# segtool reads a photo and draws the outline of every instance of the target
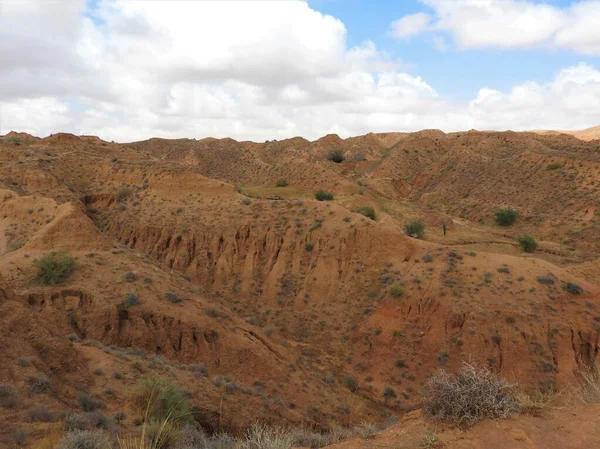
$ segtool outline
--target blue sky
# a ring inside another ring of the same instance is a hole
[[[391,21],[406,15],[422,12],[433,12],[431,8],[416,0],[309,0],[309,4],[320,12],[334,16],[344,22],[348,32],[348,45],[355,46],[366,40],[371,40],[380,48],[401,59],[408,64],[407,71],[420,75],[437,90],[449,92],[451,96],[464,99],[472,98],[481,85],[491,86],[500,90],[507,90],[513,85],[532,80],[544,83],[549,81],[563,68],[583,62],[600,67],[600,57],[579,54],[573,51],[549,48],[523,49],[506,49],[458,50],[450,45],[445,52],[438,51],[431,43],[429,36],[416,36],[406,40],[398,41],[388,34]],[[564,9],[577,2],[566,0],[550,0],[537,2]],[[598,17],[598,26],[600,29],[600,17]],[[462,0],[450,0],[458,3]]]

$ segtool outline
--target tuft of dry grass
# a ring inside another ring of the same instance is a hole
[[[579,391],[579,398],[582,402],[587,404],[594,403],[600,403],[600,363],[595,363],[594,365],[585,369],[581,369],[579,372],[581,379],[582,385]]]
[[[428,416],[436,421],[451,423],[463,427],[470,426],[485,418],[506,418],[511,414],[520,410],[519,402],[517,398],[518,387],[499,378],[486,368],[478,369],[475,365],[464,363],[458,374],[453,374],[441,369],[429,379],[425,391],[423,409]]]

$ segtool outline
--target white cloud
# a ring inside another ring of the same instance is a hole
[[[406,64],[381,51],[370,41],[349,49],[346,40],[346,29],[341,21],[313,10],[304,1],[264,2],[201,1],[193,2],[102,0],[94,11],[86,11],[84,0],[69,2],[0,0],[0,134],[14,129],[40,135],[61,131],[98,135],[107,140],[130,141],[152,137],[231,137],[258,141],[300,135],[312,139],[334,131],[344,136],[375,132],[439,128],[448,131],[472,128],[520,129],[550,127],[584,127],[600,123],[600,72],[587,64],[566,68],[549,84],[524,83],[505,93],[485,87],[470,103],[450,101],[419,76],[405,73]],[[402,32],[412,34],[422,26],[436,26],[418,23]],[[573,42],[582,36],[565,34],[565,42]],[[31,50],[25,53],[13,51],[22,45]],[[439,46],[447,45],[437,30]],[[31,21],[38,27],[27,33]]]
[[[415,14],[407,15],[391,23],[391,35],[398,38],[405,38],[420,34],[427,29],[432,19],[430,15],[425,13],[417,13]]]
[[[537,1],[501,0],[419,0],[432,9],[435,14],[435,19],[425,22],[426,13],[409,15],[392,22],[393,30],[401,23],[414,24],[406,28],[410,35],[427,32],[446,32],[452,37],[458,48],[464,50],[490,47],[503,48],[528,48],[541,46],[565,48],[583,54],[600,55],[600,0],[583,0],[565,8],[560,8]],[[398,37],[405,37],[400,33],[393,33]],[[423,17],[418,21],[417,16]]]

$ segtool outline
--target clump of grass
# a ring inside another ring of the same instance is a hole
[[[30,392],[33,394],[40,394],[49,392],[52,388],[50,380],[48,377],[42,374],[38,374],[28,378],[27,382],[29,386]]]
[[[376,214],[375,209],[371,206],[363,206],[358,209],[359,213],[375,221],[376,219]]]
[[[70,277],[76,266],[75,260],[69,255],[54,253],[54,252],[35,260],[34,263],[36,270],[34,281],[44,285],[56,285],[64,282]]]
[[[334,150],[329,152],[327,158],[328,160],[333,162],[336,163],[340,163],[344,162],[345,158],[343,152],[338,150]]]
[[[38,404],[33,407],[27,410],[26,414],[29,421],[34,422],[52,422],[56,420],[55,414],[49,410],[46,406],[41,404]]]
[[[122,202],[128,198],[130,194],[130,191],[128,187],[124,186],[122,186],[116,191],[115,196],[118,201]]]
[[[444,370],[440,370],[430,378],[426,386],[423,406],[424,410],[429,417],[436,421],[451,423],[463,427],[472,425],[485,418],[495,419],[508,417],[512,413],[519,411],[519,403],[517,397],[517,387],[497,377],[487,369],[478,369],[473,365],[465,363],[457,374],[451,374]]]
[[[148,419],[159,421],[163,421],[167,420],[181,424],[193,421],[192,418],[191,408],[184,393],[176,386],[166,379],[162,378],[143,379],[138,386],[135,398],[135,404],[142,408],[146,407],[146,414]]]
[[[421,239],[424,237],[426,227],[424,222],[420,219],[416,219],[408,222],[404,224],[404,230],[407,235],[414,238]]]
[[[523,235],[518,237],[518,243],[522,250],[528,253],[532,253],[536,251],[538,244],[535,238],[529,235]]]
[[[568,283],[563,284],[563,289],[569,293],[575,295],[580,295],[583,293],[583,289],[579,284],[570,282],[566,282]]]
[[[276,187],[284,187],[288,186],[288,182],[287,179],[283,178],[281,178],[276,181]]]
[[[547,165],[547,170],[557,170],[562,168],[563,166],[562,164],[555,162]]]
[[[498,225],[503,226],[509,226],[513,224],[516,220],[519,215],[517,211],[510,207],[506,207],[495,211],[495,220]]]
[[[401,287],[399,285],[395,284],[390,288],[390,294],[394,297],[400,297],[403,295],[403,291]]]
[[[136,273],[131,271],[128,271],[125,276],[125,280],[128,282],[134,282],[138,277]]]
[[[106,433],[100,430],[75,430],[67,433],[58,443],[53,449],[108,449],[112,446]],[[145,446],[142,446],[138,449],[145,449]]]
[[[334,193],[330,192],[320,189],[315,194],[315,198],[319,201],[332,201],[334,198]]]

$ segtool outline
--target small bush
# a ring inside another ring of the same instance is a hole
[[[288,186],[288,182],[285,178],[281,178],[276,181],[276,187],[284,187]]]
[[[425,223],[419,219],[415,219],[405,223],[404,228],[405,233],[409,236],[414,238],[421,239],[424,237],[425,231]]]
[[[400,358],[398,358],[395,363],[395,366],[398,368],[406,368],[407,366],[407,365],[404,359]]]
[[[108,449],[110,446],[110,442],[106,433],[100,430],[75,430],[67,433],[53,449]]]
[[[392,387],[388,386],[384,388],[383,397],[386,399],[392,399],[397,397],[397,395],[395,391]]]
[[[352,392],[356,392],[358,389],[358,384],[357,380],[353,377],[351,376],[346,379],[346,385],[348,389]]]
[[[495,220],[498,225],[503,226],[509,226],[513,224],[516,220],[518,216],[518,212],[510,207],[506,207],[495,212]]]
[[[334,194],[330,192],[320,189],[322,190],[318,190],[315,194],[315,198],[319,201],[330,201],[334,199]]]
[[[376,214],[375,209],[371,206],[363,206],[359,208],[358,212],[363,215],[375,221],[376,219]]]
[[[305,250],[309,252],[313,250],[314,248],[314,244],[311,242],[307,242],[305,245]]]
[[[115,196],[117,200],[121,202],[125,200],[129,197],[130,193],[130,191],[126,186],[122,186],[116,191]]]
[[[390,292],[390,294],[394,297],[399,297],[403,295],[403,291],[401,287],[399,285],[395,284],[391,287]]]
[[[80,393],[78,396],[78,401],[81,409],[86,412],[91,412],[100,409],[104,408],[103,402],[97,399],[91,397],[85,393]]]
[[[547,170],[557,170],[562,168],[563,166],[562,164],[558,163],[554,162],[556,163],[551,163],[546,166]]]
[[[125,280],[128,282],[134,282],[138,277],[136,273],[131,271],[128,271],[125,276]]]
[[[539,283],[543,285],[552,285],[555,283],[553,275],[549,273],[548,275],[544,276],[540,275],[536,278]]]
[[[286,429],[279,427],[269,427],[258,424],[253,424],[246,432],[245,437],[240,443],[238,447],[240,449],[291,449],[295,442],[294,435]]]
[[[140,382],[135,398],[135,403],[142,410],[147,412],[147,418],[163,422],[167,418],[173,422],[182,424],[192,421],[192,417],[191,408],[184,394],[176,386],[166,379],[162,378],[156,378],[152,379],[146,379]]]
[[[55,253],[45,255],[41,258],[34,261],[34,265],[36,269],[36,273],[34,279],[35,281],[44,285],[54,285],[62,283],[69,278],[75,268],[76,264],[75,260],[71,256]]]
[[[95,410],[97,411],[82,413],[71,413],[66,416],[65,421],[65,426],[67,430],[84,430],[96,428],[101,429],[112,429],[113,423],[110,418],[105,415],[101,410]]]
[[[327,159],[335,163],[340,163],[344,162],[345,158],[343,152],[338,150],[334,150],[336,151],[330,151],[328,154]]]
[[[18,390],[14,386],[6,384],[0,384],[0,407],[5,408],[14,408],[20,404],[20,398]]]
[[[529,235],[518,236],[518,241],[520,246],[522,250],[528,253],[532,253],[536,251],[538,244],[535,238]]]
[[[137,293],[133,292],[129,292],[125,297],[122,303],[122,306],[126,309],[140,304],[140,301],[138,296]]]
[[[165,298],[170,302],[174,304],[178,304],[182,302],[183,302],[183,298],[182,298],[178,295],[175,293],[171,291],[169,291],[165,293]]]
[[[519,410],[519,404],[516,396],[517,387],[497,377],[487,369],[478,369],[473,365],[465,363],[457,374],[451,374],[444,370],[440,370],[430,378],[425,388],[423,408],[427,415],[437,421],[452,423],[459,426],[470,426],[485,418],[505,418],[510,414]]]
[[[56,420],[55,414],[50,411],[45,405],[39,404],[27,410],[26,414],[29,421],[34,422],[52,422]]]
[[[570,282],[568,282],[563,285],[564,290],[571,294],[575,295],[579,295],[583,293],[583,289],[579,284]]]
[[[34,376],[29,377],[27,382],[29,386],[31,393],[36,394],[48,393],[51,389],[51,385],[50,381],[48,377],[42,374],[39,374]]]

